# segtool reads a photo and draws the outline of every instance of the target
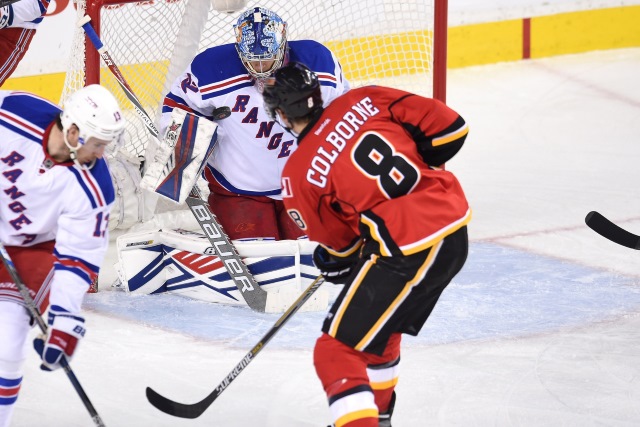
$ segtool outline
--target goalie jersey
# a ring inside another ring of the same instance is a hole
[[[457,113],[438,101],[390,88],[370,86],[352,90],[335,100],[316,121],[308,126],[299,137],[299,147],[285,167],[282,178],[283,201],[290,216],[307,234],[310,240],[319,242],[333,251],[336,256],[345,256],[353,252],[363,238],[375,241],[382,256],[410,255],[426,249],[463,226],[471,219],[471,212],[461,186],[453,174],[436,166],[450,159],[461,147],[468,132],[467,124]]]
[[[41,98],[27,93],[0,91],[0,240],[4,245],[26,247],[49,241],[54,241],[55,274],[51,282],[52,292],[52,302],[57,298],[65,298],[64,303],[56,303],[72,311],[79,312],[81,299],[77,298],[69,300],[59,294],[69,291],[71,295],[82,295],[97,275],[108,245],[108,219],[111,206],[114,200],[114,189],[105,159],[98,159],[92,169],[86,170],[77,167],[73,162],[57,163],[48,156],[47,144],[51,130],[61,111],[59,107]],[[0,299],[8,299],[20,302],[22,298],[10,289],[0,289]]]
[[[170,122],[170,113],[176,107],[212,120],[212,112],[216,107],[227,106],[231,108],[231,116],[218,122],[218,143],[206,166],[205,174],[211,185],[220,186],[233,193],[250,196],[266,196],[281,200],[280,179],[282,170],[289,157],[297,148],[294,137],[285,131],[279,124],[268,117],[264,109],[259,85],[247,72],[239,57],[234,44],[227,44],[207,49],[195,57],[188,69],[175,81],[163,104],[160,131],[162,135]],[[350,88],[344,76],[340,65],[331,51],[321,44],[310,40],[288,41],[289,48],[288,59],[304,63],[318,74],[325,106]]]

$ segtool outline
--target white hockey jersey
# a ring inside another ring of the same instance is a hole
[[[47,11],[50,1],[48,0],[21,0],[7,6],[0,8],[0,29],[5,27],[18,28],[35,29],[42,20]]]
[[[114,201],[114,189],[105,159],[98,159],[93,168],[88,171],[77,167],[73,162],[57,163],[45,153],[49,134],[61,110],[58,106],[34,95],[21,92],[0,91],[0,240],[6,246],[28,246],[47,241],[55,240],[54,257],[54,277],[51,283],[50,305],[59,305],[72,312],[80,311],[81,298],[89,285],[97,276],[108,245],[108,220],[110,208]],[[5,299],[11,299],[12,295],[4,295]]]
[[[197,55],[188,68],[175,82],[164,100],[160,128],[161,135],[170,122],[170,112],[177,107],[210,119],[214,108],[225,106],[231,107],[231,116],[218,122],[218,142],[213,154],[208,160],[206,174],[209,180],[214,179],[225,189],[236,194],[256,196],[266,196],[281,200],[280,176],[285,163],[297,146],[295,138],[284,130],[279,124],[268,117],[264,109],[262,96],[255,82],[242,64],[234,44],[227,44],[208,49]],[[312,40],[289,41],[289,60],[304,63],[318,74],[325,106],[349,89],[349,85],[336,58],[331,51],[321,44]]]

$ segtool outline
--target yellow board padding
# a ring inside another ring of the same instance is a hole
[[[58,104],[60,100],[60,96],[64,87],[65,73],[56,73],[54,74],[47,74],[32,76],[10,78],[5,81],[0,90],[23,91],[33,93],[42,97],[54,103]]]
[[[533,18],[531,24],[531,58],[539,58],[567,54],[581,53],[590,51],[634,47],[640,46],[640,6],[628,6],[630,7],[611,8],[576,12]]]
[[[620,7],[558,14],[531,18],[530,50],[532,58],[536,58],[606,49],[614,49],[640,46],[640,6],[626,6]],[[349,80],[376,79],[406,74],[406,70],[427,69],[431,52],[424,49],[407,49],[407,46],[424,45],[431,36],[429,31],[415,31],[403,33],[368,37],[326,43],[339,58]],[[448,69],[523,59],[523,19],[511,20],[454,27],[448,28]],[[8,79],[0,90],[19,90],[31,92],[57,103],[61,95],[65,77],[64,72]],[[164,62],[120,66],[121,71],[138,96],[143,97],[146,90],[159,91],[168,65]],[[121,98],[121,90],[110,83],[109,87]],[[107,69],[101,69],[101,77],[111,76]],[[124,102],[122,108],[129,107]]]
[[[452,27],[448,31],[448,44],[447,67],[454,68],[495,63],[505,61],[514,61],[522,59],[522,19]]]
[[[408,71],[412,73],[421,72],[429,72],[432,54],[431,49],[432,32],[425,30],[419,31],[355,38],[342,41],[327,42],[326,46],[333,51],[340,61],[346,78],[350,80],[364,81],[406,75]]]
[[[530,49],[530,58],[539,58],[559,55],[580,53],[597,50],[626,48],[640,46],[640,6],[621,7],[572,12],[531,18]],[[448,68],[455,68],[523,59],[523,19],[452,27],[448,31]]]
[[[147,63],[123,65],[118,68],[129,86],[150,115],[154,115],[153,111],[148,110],[149,106],[157,107],[158,101],[165,95],[163,86],[168,69],[169,61],[156,61]],[[129,102],[119,84],[109,69],[105,67],[101,67],[100,74],[100,80],[120,101],[121,108],[125,109],[132,108],[132,104]]]
[[[144,98],[149,94],[159,97],[163,94],[163,85],[168,66],[168,61],[160,61],[151,63],[125,65],[119,68],[125,79],[144,106],[157,103]],[[59,103],[65,81],[66,73],[53,73],[33,76],[9,78],[0,89],[5,90],[16,90],[34,93],[55,103]],[[125,95],[109,69],[102,67],[100,71],[100,81],[113,92],[116,97],[123,101],[120,106],[124,109],[131,107]]]

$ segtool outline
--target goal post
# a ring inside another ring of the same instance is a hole
[[[446,101],[447,0],[309,0],[295,3],[290,0],[265,0],[256,5],[273,10],[288,23],[288,40],[313,39],[326,45],[335,53],[353,87],[371,84],[386,85]],[[148,113],[157,118],[164,97],[174,79],[185,70],[196,54],[210,47],[235,41],[232,27],[241,11],[229,13],[215,11],[210,0],[77,0],[78,16],[89,15],[93,26]],[[135,156],[143,156],[148,142],[147,132],[133,111],[126,111],[130,106],[115,80],[100,62],[100,57],[80,27],[74,36],[71,55],[61,101],[81,87],[93,83],[100,83],[112,90],[127,115],[126,148]]]

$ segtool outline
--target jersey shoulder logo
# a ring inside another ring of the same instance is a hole
[[[187,90],[189,90],[196,93],[198,92],[198,88],[192,78],[191,73],[187,73],[185,78],[181,81],[181,88],[184,93],[187,93]]]

